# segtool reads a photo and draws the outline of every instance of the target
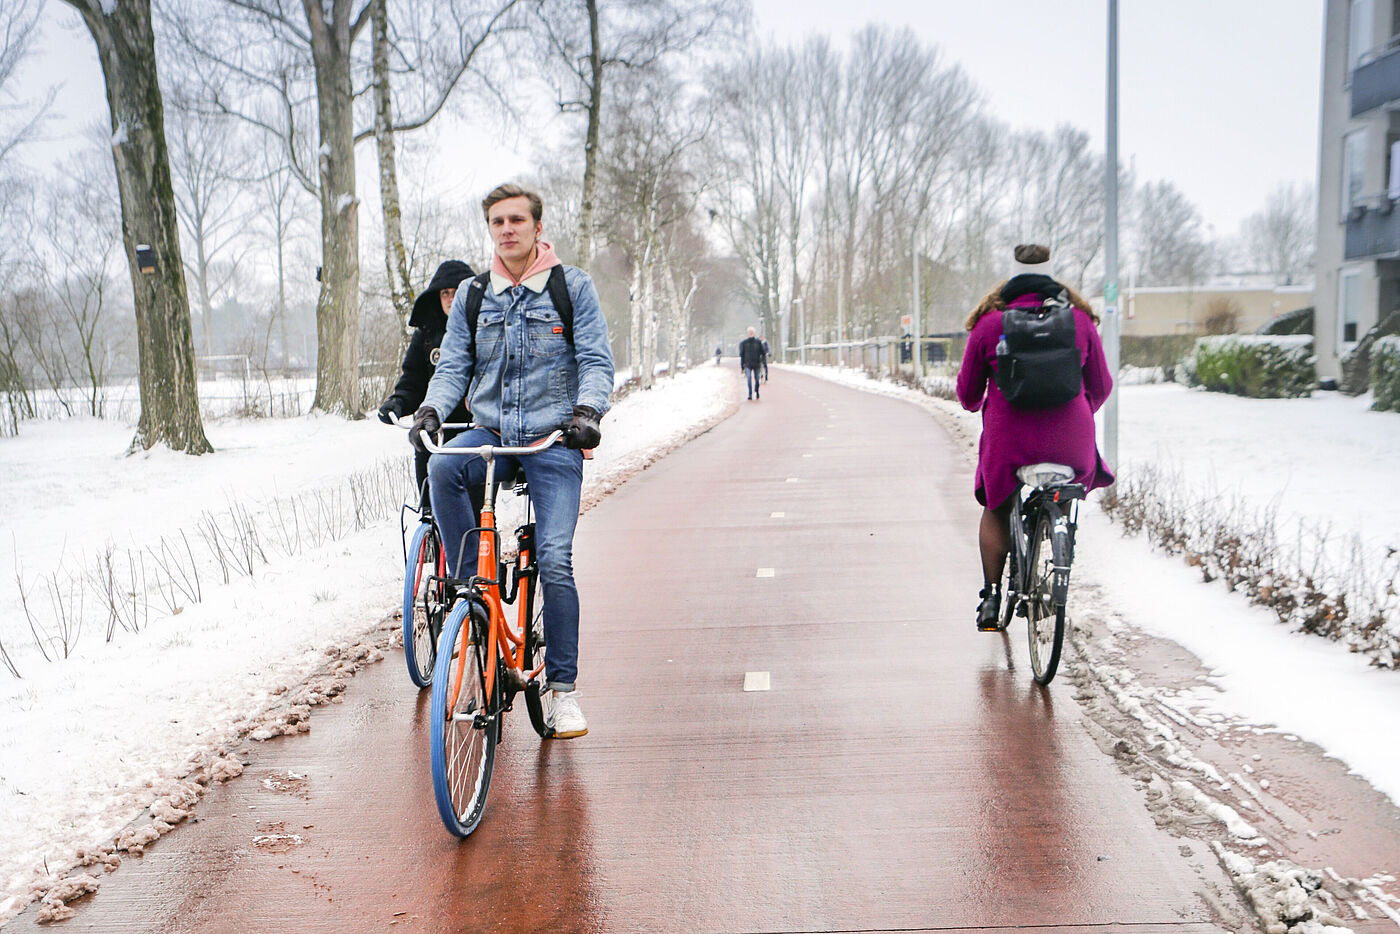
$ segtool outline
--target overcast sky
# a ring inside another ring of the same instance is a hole
[[[1140,180],[1168,179],[1180,186],[1219,235],[1235,233],[1241,220],[1261,207],[1268,192],[1281,182],[1303,181],[1316,185],[1324,0],[1122,0],[1119,5],[1120,160],[1135,167]],[[1048,128],[1065,121],[1089,131],[1101,151],[1105,134],[1107,0],[753,0],[759,32],[787,43],[818,31],[842,38],[871,21],[911,27],[922,40],[939,45],[984,90],[991,113],[1015,126]]]
[[[1195,203],[1216,235],[1234,234],[1243,218],[1261,207],[1268,192],[1281,182],[1316,182],[1317,141],[1323,0],[1124,0],[1120,5],[1120,158],[1133,165],[1140,180],[1171,179]],[[787,43],[817,32],[831,34],[839,43],[869,21],[911,27],[923,41],[940,45],[950,60],[959,62],[986,95],[988,112],[1015,126],[1048,128],[1065,121],[1089,131],[1099,149],[1103,148],[1107,0],[753,0],[758,33]],[[31,60],[23,77],[26,88],[64,81],[51,141],[30,153],[31,161],[50,161],[75,144],[76,128],[107,117],[94,47],[85,32],[59,28],[58,23],[77,21],[63,5],[50,0],[41,54]],[[509,166],[509,157],[497,150],[492,163],[464,175],[451,189],[464,192],[488,189]],[[372,174],[361,180],[365,195],[374,187]],[[444,126],[444,139],[458,136]]]

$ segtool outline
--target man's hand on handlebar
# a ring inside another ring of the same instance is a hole
[[[427,453],[421,433],[425,431],[430,435],[436,436],[441,429],[441,421],[436,411],[432,407],[424,406],[415,411],[412,426],[409,433],[410,441],[417,450]]]
[[[593,408],[583,405],[575,405],[572,418],[564,430],[563,443],[567,448],[589,450],[597,447],[601,440],[600,423],[601,416]]]

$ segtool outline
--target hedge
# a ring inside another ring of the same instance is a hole
[[[1376,341],[1371,350],[1371,386],[1373,393],[1372,409],[1387,411],[1400,411],[1400,336],[1387,336]]]
[[[1315,358],[1312,352],[1312,336],[1223,335],[1198,338],[1193,352],[1180,369],[1186,383],[1212,391],[1223,392],[1255,398],[1295,398],[1309,395],[1316,385]]]

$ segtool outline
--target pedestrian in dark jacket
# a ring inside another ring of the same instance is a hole
[[[414,412],[421,406],[439,358],[439,349],[446,331],[448,315],[459,284],[476,275],[467,263],[450,259],[439,266],[428,286],[416,299],[409,320],[409,325],[415,328],[402,364],[402,371],[393,391],[378,410],[379,420],[392,425],[397,419]],[[415,473],[423,509],[429,509],[429,497],[426,484],[428,452],[416,450]],[[467,423],[471,419],[464,401],[460,401],[447,419],[448,423]],[[452,437],[457,433],[448,431],[445,437]]]
[[[766,354],[763,342],[756,337],[755,327],[748,327],[747,336],[739,345],[740,362],[745,374],[749,400],[759,399],[760,374],[766,367]]]

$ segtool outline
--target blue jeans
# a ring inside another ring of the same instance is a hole
[[[746,379],[746,383],[748,390],[748,398],[755,398],[759,393],[760,378],[761,372],[758,368],[744,368]]]
[[[573,691],[577,677],[579,602],[572,567],[572,542],[579,514],[582,477],[582,452],[556,445],[525,457],[496,457],[496,475],[498,479],[523,469],[535,514],[535,539],[540,582],[543,588],[547,688],[562,691]],[[479,524],[478,511],[483,498],[486,463],[480,456],[435,455],[430,458],[428,470],[434,516],[441,530],[449,569],[456,569],[464,533]],[[447,442],[449,447],[471,447],[502,444],[498,434],[478,427]],[[477,533],[467,535],[462,575],[469,578],[476,570]]]

